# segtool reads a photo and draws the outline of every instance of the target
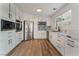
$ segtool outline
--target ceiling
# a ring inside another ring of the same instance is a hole
[[[45,17],[49,16],[53,14],[59,9],[66,4],[64,3],[16,3],[17,6],[22,9],[24,13],[27,13],[39,16],[47,16]],[[40,13],[36,12],[36,9],[39,9],[38,8],[42,9],[42,12],[38,12]],[[53,10],[53,8],[58,8],[55,10]]]

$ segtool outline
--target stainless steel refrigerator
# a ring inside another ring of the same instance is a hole
[[[25,21],[25,27],[24,25],[25,29],[25,40],[29,40],[34,39],[34,22],[29,21]]]

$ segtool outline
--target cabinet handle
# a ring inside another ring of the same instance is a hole
[[[9,13],[8,16],[10,18],[12,18],[12,14]]]
[[[56,40],[60,42],[62,41],[58,40]]]
[[[73,42],[75,42],[69,39],[68,40],[68,41]]]
[[[10,14],[10,18],[12,18],[12,14]]]
[[[72,37],[68,35],[65,37],[71,38],[72,38]]]
[[[8,41],[8,45],[10,45],[12,43],[12,39],[9,39]]]
[[[8,38],[12,37],[13,36],[8,36]]]
[[[10,40],[8,40],[8,45],[10,45]]]
[[[8,13],[8,17],[10,18],[10,13]]]
[[[59,35],[58,37],[60,37]]]
[[[69,45],[67,46],[74,47],[74,46],[70,44],[66,44]]]
[[[10,39],[10,45],[12,43],[12,39]]]
[[[20,15],[19,18],[20,20]]]

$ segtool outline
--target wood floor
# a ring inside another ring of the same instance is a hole
[[[44,40],[40,39],[42,40],[35,40],[23,41],[20,45],[15,48],[11,54],[11,56],[60,56],[61,54],[52,46],[48,40]]]

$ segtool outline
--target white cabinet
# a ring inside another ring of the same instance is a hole
[[[49,31],[49,40],[52,40],[52,32]]]
[[[76,55],[75,52],[75,48],[69,45],[66,45],[65,48],[65,56],[72,56]]]
[[[66,38],[65,49],[65,55],[68,56],[79,56],[79,41],[75,40],[76,39]]]
[[[14,30],[10,30],[12,31],[4,31],[0,32],[0,55],[5,55],[9,53],[15,46],[15,39]]]
[[[65,43],[65,36],[64,36],[61,34],[56,35],[59,37],[56,39],[59,44],[64,47]]]
[[[6,18],[11,21],[15,21],[15,5],[10,3],[0,3],[0,17],[2,18]]]
[[[22,37],[22,31],[21,31],[17,33],[16,34],[15,30],[8,30],[4,31],[0,31],[0,55],[5,55],[9,53],[7,52],[10,52],[17,44],[21,42],[23,38]],[[19,10],[15,5],[16,4],[10,3],[0,3],[0,18],[3,19],[5,19],[12,22],[15,22],[16,19],[20,20],[20,16],[22,21],[23,18],[22,17],[22,12],[20,11]],[[0,30],[1,28],[1,20],[0,21]],[[21,12],[21,13],[20,14],[20,12]]]
[[[18,35],[18,39],[20,43],[22,40],[22,32],[19,32]]]
[[[59,52],[63,55],[64,55],[64,51],[65,47],[61,45],[57,42],[56,41],[56,46],[55,46]]]
[[[63,36],[57,32],[50,32],[49,35],[49,39],[50,41],[59,52],[63,55],[65,54],[64,49],[65,51],[65,46],[64,39],[65,41],[64,37],[65,36]]]
[[[8,36],[9,41],[10,39],[9,49],[11,50],[16,46],[15,43],[15,30],[12,31],[8,33],[9,35]]]
[[[20,12],[18,8],[17,7],[15,13],[16,11],[16,19],[20,20]]]
[[[65,38],[62,34],[58,33],[57,33],[56,46],[56,47],[61,54],[64,55],[65,53],[64,54],[65,46],[65,40],[64,42]]]
[[[22,32],[16,32],[16,39],[15,37],[16,41],[16,45],[20,43],[22,40]]]
[[[10,7],[10,12],[9,10],[10,14],[10,20],[15,21],[15,5],[11,3],[9,9]]]
[[[0,17],[7,18],[9,18],[9,3],[0,3]]]
[[[7,33],[6,32],[2,32],[2,34],[0,31],[0,55],[4,55],[7,54],[8,50],[9,52],[9,44],[8,46],[9,43],[7,37]]]
[[[55,46],[56,46],[56,40],[58,37],[57,38],[57,33],[55,32],[49,32],[49,39],[51,43]]]
[[[19,11],[20,20],[23,21],[23,12],[21,11]]]

